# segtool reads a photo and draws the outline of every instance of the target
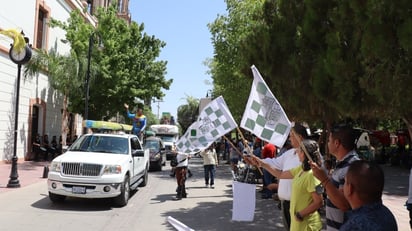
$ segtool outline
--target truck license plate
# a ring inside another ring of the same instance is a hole
[[[80,186],[73,186],[72,191],[74,194],[85,194],[86,192],[86,187]]]

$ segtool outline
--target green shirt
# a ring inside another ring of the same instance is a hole
[[[304,209],[308,206],[313,202],[312,193],[315,192],[315,187],[320,184],[319,180],[313,176],[312,170],[307,171],[303,171],[302,166],[299,166],[290,170],[291,173],[294,177],[292,183],[292,189],[290,207],[291,221],[291,225],[290,230],[293,231],[316,230],[316,231],[321,230],[322,224],[320,215],[317,211],[309,215],[305,216],[302,222],[297,221],[294,214]]]

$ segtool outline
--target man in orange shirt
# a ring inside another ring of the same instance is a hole
[[[263,169],[263,182],[262,199],[267,199],[272,198],[273,191],[267,188],[268,185],[272,183],[273,183],[274,176],[269,172],[267,170]],[[276,157],[277,150],[276,146],[270,143],[265,141],[265,144],[262,151],[261,156],[262,159],[268,158],[272,158],[271,159]]]

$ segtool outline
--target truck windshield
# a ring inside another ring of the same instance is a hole
[[[128,139],[123,137],[102,136],[96,135],[92,135],[88,136],[83,136],[74,142],[70,148],[70,151],[96,152],[106,153],[123,154],[128,154],[129,147],[128,146]]]
[[[158,136],[164,141],[162,142],[175,142],[176,140],[175,141],[175,136],[173,135],[165,135],[163,134]]]

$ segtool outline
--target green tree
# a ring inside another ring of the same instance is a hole
[[[213,76],[215,90],[224,96],[230,107],[242,108],[248,92],[239,91],[239,87],[231,87],[227,79],[235,79],[234,84],[251,85],[245,81],[250,74],[244,70],[253,64],[257,66],[265,80],[292,120],[322,121],[328,123],[349,118],[354,121],[374,121],[376,117],[390,119],[402,117],[409,125],[412,121],[411,110],[408,106],[411,102],[407,95],[411,72],[410,59],[412,22],[410,15],[412,2],[406,0],[392,1],[387,0],[371,1],[335,1],[317,0],[304,2],[300,1],[271,0],[259,1],[237,1],[227,0],[228,16],[220,16],[209,26],[216,55],[210,63],[210,72]],[[232,110],[234,114],[240,112]]]
[[[91,92],[90,97],[91,112],[93,116],[98,118],[102,115],[110,115],[114,112],[121,110],[124,102],[132,102],[135,97],[143,99],[160,98],[164,96],[162,89],[169,89],[173,79],[166,80],[164,76],[166,73],[166,61],[156,61],[162,49],[166,44],[153,36],[150,36],[144,33],[144,25],[133,22],[129,25],[123,20],[116,17],[116,8],[110,7],[108,10],[100,9],[97,14],[97,18],[99,23],[96,29],[96,34],[99,34],[104,44],[104,48],[99,56],[94,59],[97,68],[93,79],[91,83]]]
[[[63,22],[52,19],[50,23],[51,27],[59,27],[66,31],[66,39],[71,47],[70,53],[66,56],[56,53],[57,47],[47,52],[41,50],[36,53],[25,69],[25,76],[34,76],[40,72],[46,73],[49,77],[52,87],[62,93],[64,97],[64,111],[62,124],[63,142],[66,135],[68,111],[83,114],[84,110],[85,90],[85,82],[87,67],[89,43],[91,37],[93,42],[91,49],[90,87],[89,110],[89,119],[98,119],[114,117],[119,112],[124,112],[123,103],[133,102],[135,97],[149,99],[153,97],[160,98],[164,96],[162,89],[169,89],[173,79],[166,80],[164,76],[166,72],[166,62],[156,60],[166,43],[144,33],[144,25],[132,22],[129,26],[124,20],[117,18],[115,4],[106,9],[99,9],[96,15],[99,23],[96,28],[86,22],[79,10],[72,11],[68,20]],[[98,44],[103,42],[104,48],[99,50]]]
[[[79,74],[85,78],[86,74],[89,39],[91,35],[94,42],[92,45],[90,79],[89,119],[99,119],[116,115],[117,112],[123,111],[123,102],[133,102],[134,97],[143,98],[148,98],[155,97],[160,98],[164,96],[162,89],[169,89],[173,79],[166,80],[164,76],[166,72],[166,61],[156,61],[161,49],[166,43],[144,33],[144,25],[133,22],[129,25],[123,20],[116,16],[116,9],[113,5],[107,9],[98,9],[96,16],[99,23],[97,27],[95,28],[83,20],[79,11],[73,11],[70,16],[70,19],[66,22],[53,21],[54,25],[60,27],[66,31],[66,37],[78,59],[80,69]],[[73,112],[83,113],[84,105],[84,91],[81,88],[70,97]],[[99,49],[99,45],[103,45],[103,49]]]
[[[215,95],[222,95],[227,103],[235,120],[240,121],[242,115],[245,107],[253,78],[250,68],[253,63],[248,62],[245,58],[245,48],[249,42],[248,39],[249,34],[254,33],[254,28],[256,27],[257,19],[261,13],[261,7],[264,1],[262,0],[248,0],[244,1],[230,0],[226,0],[228,16],[219,15],[216,20],[208,25],[210,31],[212,35],[212,43],[215,49],[215,54],[212,61],[208,62],[213,81]]]
[[[80,82],[78,73],[79,69],[75,54],[73,54],[66,56],[61,55],[56,52],[57,48],[56,46],[48,52],[39,49],[26,66],[25,64],[24,75],[26,77],[32,77],[37,76],[40,72],[48,75],[51,87],[61,93],[63,97],[63,106],[61,130],[62,132],[62,144],[66,146],[66,140],[68,129],[68,97],[72,91],[77,91],[81,86],[81,80]]]
[[[196,121],[199,114],[199,100],[195,98],[192,96],[187,96],[186,100],[186,104],[182,105],[179,106],[177,110],[178,120],[178,124],[180,125],[181,129],[181,134],[184,134],[191,124],[195,122]]]

